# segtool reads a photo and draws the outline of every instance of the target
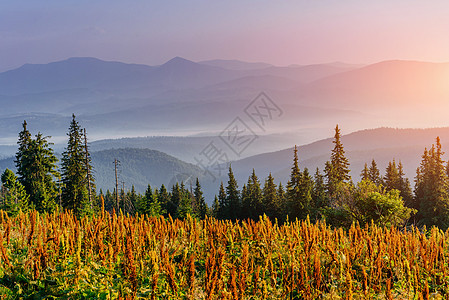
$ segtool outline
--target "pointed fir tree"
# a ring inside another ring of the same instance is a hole
[[[444,230],[449,227],[449,194],[448,189],[449,181],[442,158],[443,153],[439,137],[436,138],[436,147],[434,144],[429,151],[425,150],[423,155],[421,164],[417,172],[417,175],[415,181],[415,198],[414,203],[418,209],[418,213],[416,217],[419,223],[428,226],[436,225]]]
[[[341,133],[338,124],[335,129],[335,133],[333,143],[334,143],[334,147],[331,154],[331,158],[330,162],[327,162],[326,165],[325,170],[327,182],[327,189],[329,194],[333,195],[337,192],[336,190],[341,183],[346,183],[350,181],[350,177],[349,162],[345,155],[345,153],[341,139]]]
[[[219,217],[219,208],[220,206],[218,197],[215,195],[213,204],[212,205],[210,216],[211,216],[218,219]]]
[[[25,189],[18,179],[12,171],[7,168],[1,176],[2,187],[3,201],[1,208],[5,211],[11,216],[16,216],[20,211],[27,212],[29,208],[29,197],[26,193]]]
[[[223,182],[221,182],[219,190],[218,199],[217,218],[220,219],[225,219],[229,216],[227,216],[227,211],[226,192],[224,188]]]
[[[386,173],[383,179],[383,184],[387,192],[395,189],[400,191],[400,195],[403,199],[406,206],[415,208],[413,201],[413,197],[411,189],[409,180],[405,176],[403,169],[401,161],[397,166],[395,160],[391,161],[386,168]]]
[[[403,199],[405,206],[409,207],[413,207],[413,196],[409,179],[405,177],[405,174],[403,170],[403,166],[401,161],[400,160],[398,165],[399,181],[399,185],[396,189],[400,191],[400,195]]]
[[[281,182],[280,182],[277,189],[277,195],[279,203],[280,215],[279,222],[282,223],[286,220],[286,216],[288,215],[288,201],[286,193],[284,187]]]
[[[144,194],[139,200],[136,207],[138,213],[142,215],[148,215],[149,211],[149,208],[150,204],[153,200],[153,192],[152,188],[150,184],[148,184]]]
[[[172,189],[170,193],[170,199],[168,203],[167,204],[167,214],[172,216],[174,218],[176,215],[177,210],[180,202],[181,201],[182,193],[180,188],[179,183],[175,183],[172,187]]]
[[[195,200],[192,194],[185,188],[184,183],[181,183],[180,192],[180,197],[179,202],[176,213],[176,217],[180,219],[185,219],[189,214],[193,217],[197,217],[195,213],[194,202]]]
[[[394,160],[389,162],[385,172],[385,175],[383,179],[385,189],[388,191],[399,188],[400,182],[400,177],[399,172],[394,159],[392,159]]]
[[[226,213],[228,219],[235,221],[239,218],[240,208],[240,193],[238,189],[238,185],[233,173],[232,168],[233,167],[229,166],[228,178],[229,178],[227,187],[226,188],[226,205],[225,209]]]
[[[92,213],[89,201],[87,175],[90,166],[86,164],[86,156],[83,133],[73,113],[69,129],[68,136],[69,137],[66,149],[62,154],[61,174],[62,178],[62,203],[64,208],[72,210],[77,216],[81,216]]]
[[[274,183],[274,179],[270,171],[268,178],[265,181],[263,189],[263,203],[264,211],[268,217],[272,220],[279,219],[281,218],[281,204],[278,196],[276,184]]]
[[[297,147],[295,146],[294,150],[294,154],[293,165],[291,171],[290,179],[287,186],[288,210],[289,218],[293,219],[297,218],[301,219],[305,219],[310,212],[310,207],[312,198],[313,181],[309,174],[307,168],[302,173],[299,168],[298,161]]]
[[[244,193],[242,189],[242,211],[245,215],[244,214],[243,218],[250,218],[254,220],[258,220],[259,216],[263,214],[263,204],[262,193],[259,180],[255,173],[254,168],[252,174],[249,178]]]
[[[54,154],[53,149],[49,146],[53,144],[47,141],[47,137],[43,137],[41,133],[36,134],[34,139],[30,139],[30,135],[26,127],[26,122],[24,122],[23,129],[19,135],[19,148],[16,154],[16,165],[19,177],[19,181],[24,187],[26,192],[30,197],[30,203],[40,212],[52,212],[57,209],[57,204],[56,200],[58,195],[58,190],[54,179],[59,177],[56,164],[58,160]]]
[[[321,219],[323,209],[329,205],[326,190],[326,186],[324,182],[324,176],[320,172],[318,168],[317,168],[314,176],[314,180],[312,196],[312,207],[310,217],[312,220]]]
[[[107,190],[104,197],[105,203],[105,210],[111,213],[114,208],[115,202],[115,198],[114,198],[112,193],[111,193],[108,188]]]
[[[205,219],[206,216],[208,211],[208,207],[205,201],[199,180],[197,177],[194,192],[194,197],[197,204],[197,208],[196,215],[201,219]]]
[[[137,205],[140,201],[139,196],[135,190],[135,188],[133,184],[131,188],[131,189],[127,194],[127,212],[133,215],[134,214],[135,214],[137,210],[136,209]]]
[[[380,174],[380,170],[378,169],[376,161],[373,158],[368,172],[368,179],[372,181],[376,186],[379,186],[383,184],[382,178]]]
[[[15,161],[16,168],[19,180],[24,187],[26,191],[30,191],[31,189],[30,175],[29,171],[31,170],[31,165],[32,161],[30,160],[31,154],[29,149],[32,141],[31,134],[27,128],[27,123],[25,120],[22,125],[23,127],[22,131],[19,134],[18,143],[17,141],[18,146],[18,150],[16,154]]]
[[[241,219],[249,219],[250,217],[250,205],[249,201],[250,201],[247,189],[247,183],[243,184],[240,195],[241,196],[240,211],[238,215],[238,218]]]
[[[360,175],[362,181],[365,180],[370,180],[369,177],[369,169],[367,165],[367,163],[364,164],[364,169],[362,171]]]
[[[164,217],[167,217],[169,214],[170,204],[170,200],[171,202],[170,196],[164,184],[162,184],[159,190],[158,196],[158,200],[161,206],[161,212]]]
[[[148,205],[147,214],[150,216],[158,216],[164,214],[164,212],[161,204],[159,200],[159,196],[157,190],[156,188],[149,202],[147,200]],[[146,197],[149,197],[149,195],[146,195]]]

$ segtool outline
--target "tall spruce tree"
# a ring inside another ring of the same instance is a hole
[[[405,174],[403,170],[403,166],[401,161],[399,161],[398,167],[398,171],[400,180],[399,182],[400,184],[398,188],[395,188],[400,191],[400,195],[403,199],[404,202],[407,207],[412,207],[413,205],[413,196],[411,187],[409,179],[405,177]]]
[[[242,211],[244,214],[243,218],[250,218],[254,220],[257,220],[259,216],[263,214],[263,205],[262,192],[258,178],[255,173],[254,168],[251,175],[248,179],[248,182],[246,186],[246,190],[244,193],[242,189]]]
[[[9,215],[16,216],[20,211],[25,212],[29,209],[29,197],[26,193],[25,189],[18,179],[12,171],[7,168],[1,176],[2,188],[3,199],[1,209],[5,210]]]
[[[435,146],[434,144],[428,152],[425,148],[421,164],[417,171],[417,175],[415,181],[415,199],[414,203],[418,211],[417,218],[419,223],[428,226],[436,225],[445,230],[449,227],[449,194],[448,190],[449,180],[447,175],[442,157],[443,153],[439,137],[437,137]]]
[[[195,210],[195,201],[194,197],[191,192],[186,189],[184,184],[182,181],[180,188],[180,197],[176,213],[176,217],[182,219],[184,219],[189,215],[196,217]]]
[[[22,123],[23,129],[19,134],[18,143],[17,141],[18,146],[18,150],[16,154],[15,164],[17,170],[18,178],[22,185],[24,185],[26,191],[30,191],[31,187],[30,176],[29,170],[30,172],[32,160],[30,160],[31,156],[30,150],[31,140],[32,142],[31,134],[27,128],[27,124],[26,120]]]
[[[217,215],[215,216],[219,219],[226,219],[227,217],[227,211],[226,192],[224,188],[223,182],[221,182],[219,190],[218,199]]]
[[[84,143],[84,137],[83,132],[78,123],[74,114],[73,114],[69,129],[68,136],[69,137],[66,149],[62,154],[61,174],[62,176],[62,193],[61,197],[64,208],[73,210],[76,215],[79,216],[92,213],[92,204],[89,200],[88,181],[88,172],[90,172],[91,168],[89,160],[86,160],[87,155]]]
[[[162,184],[159,190],[158,196],[158,200],[161,206],[161,211],[163,216],[166,217],[169,215],[170,203],[170,196],[164,184]]]
[[[279,221],[281,222],[285,221],[286,216],[288,213],[288,201],[285,190],[281,182],[280,182],[277,189],[277,195],[279,203],[280,215]]]
[[[364,169],[362,171],[360,175],[362,181],[365,180],[370,180],[369,177],[369,169],[367,165],[367,163],[364,164]]]
[[[281,205],[280,200],[277,193],[277,188],[272,175],[270,171],[268,178],[265,181],[263,189],[263,201],[264,211],[269,218],[273,220],[281,218]]]
[[[324,208],[329,205],[328,197],[326,191],[326,187],[324,181],[324,176],[320,172],[318,167],[314,175],[314,180],[312,196],[312,202],[311,215],[311,219],[320,219]]]
[[[194,196],[196,204],[196,212],[195,214],[201,219],[205,219],[206,216],[208,211],[208,207],[206,203],[204,198],[202,189],[198,178],[197,177],[194,192]]]
[[[183,192],[180,186],[179,187],[179,183],[175,183],[172,187],[172,189],[170,195],[170,200],[167,204],[167,214],[173,216],[171,217],[176,217],[179,204],[180,204],[182,196],[183,196]]]
[[[345,153],[341,139],[341,133],[338,124],[335,129],[335,133],[333,143],[334,143],[334,147],[331,154],[331,161],[326,162],[325,169],[325,174],[327,181],[327,187],[328,193],[332,199],[334,197],[335,199],[338,187],[343,183],[348,183],[351,179],[349,174],[350,172],[349,166],[349,162],[345,155]]]
[[[219,217],[219,206],[220,208],[218,197],[215,195],[213,204],[212,205],[210,215],[213,217],[218,219]]]
[[[380,170],[378,169],[376,161],[373,158],[368,172],[368,179],[372,181],[376,186],[381,186],[379,185],[383,184],[382,178],[380,174]]]
[[[312,197],[313,181],[307,169],[302,172],[300,171],[298,161],[298,151],[296,145],[294,149],[294,154],[293,165],[291,171],[290,179],[287,185],[288,211],[288,215],[293,219],[297,218],[304,219],[310,212],[310,208]]]
[[[227,187],[226,188],[226,204],[225,211],[227,216],[226,218],[234,221],[240,217],[240,208],[241,210],[240,203],[241,205],[240,194],[237,182],[234,176],[231,165],[230,167],[229,165],[228,179],[229,178]]]
[[[413,198],[412,194],[409,180],[405,177],[401,161],[397,166],[395,160],[389,162],[388,166],[387,166],[385,175],[382,181],[386,191],[390,191],[394,189],[399,190],[400,195],[403,199],[405,204],[409,207],[413,207]]]
[[[59,177],[56,164],[57,160],[51,147],[52,143],[47,142],[48,137],[44,137],[41,133],[36,134],[34,139],[31,138],[31,135],[27,128],[27,124],[25,120],[23,124],[23,129],[19,134],[18,146],[19,145],[15,160],[19,182],[23,185],[31,203],[39,212],[53,212],[57,207],[56,200],[58,193],[56,184],[54,179]]]

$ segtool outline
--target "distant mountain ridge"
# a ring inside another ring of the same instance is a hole
[[[61,139],[65,137],[67,119],[73,112],[95,139],[110,137],[161,135],[187,135],[205,131],[220,132],[237,116],[245,117],[244,109],[262,91],[269,95],[284,112],[281,118],[271,121],[259,134],[303,130],[309,141],[327,136],[327,130],[337,122],[349,131],[385,126],[416,127],[442,126],[447,125],[446,112],[449,108],[449,86],[446,82],[449,77],[449,64],[406,61],[387,61],[365,66],[351,65],[340,63],[320,64],[280,67],[262,63],[249,63],[238,61],[215,60],[197,63],[180,57],[176,57],[161,65],[151,66],[102,61],[94,58],[73,58],[62,61],[38,65],[25,65],[17,69],[0,73],[0,122],[2,126],[0,141],[15,138],[24,119],[29,118],[30,128]],[[249,125],[253,121],[246,119]]]

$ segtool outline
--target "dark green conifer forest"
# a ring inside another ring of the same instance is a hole
[[[381,226],[437,226],[446,230],[449,226],[449,171],[446,162],[442,160],[443,150],[439,138],[423,152],[421,165],[417,169],[413,187],[404,175],[402,163],[393,158],[383,172],[378,168],[375,160],[367,161],[357,180],[350,177],[350,162],[346,157],[339,126],[335,127],[333,145],[329,157],[322,170],[318,168],[313,172],[299,166],[300,154],[296,145],[293,152],[290,179],[285,185],[279,182],[270,174],[265,178],[259,178],[254,169],[240,189],[230,164],[228,168],[228,181],[221,184],[210,208],[207,204],[198,177],[194,187],[186,187],[183,182],[178,182],[167,188],[163,185],[159,187],[148,186],[144,194],[137,193],[133,186],[129,192],[122,189],[96,193],[95,184],[86,134],[73,114],[67,133],[68,139],[59,170],[57,166],[57,159],[47,137],[38,132],[33,139],[24,120],[22,130],[19,134],[16,158],[17,175],[8,169],[2,174],[1,206],[8,214],[15,215],[20,211],[37,210],[42,213],[68,209],[78,216],[92,215],[98,212],[103,198],[105,210],[135,215],[162,216],[184,219],[189,215],[199,219],[209,216],[224,220],[257,220],[264,215],[279,223],[309,218],[313,222],[323,220],[335,227],[349,227],[354,222],[364,225],[372,222]]]

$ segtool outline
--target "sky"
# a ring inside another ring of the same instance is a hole
[[[382,60],[401,59],[440,62],[449,62],[449,17],[449,0],[426,1],[420,0],[381,0],[371,1],[349,0],[342,1],[318,0],[293,0],[275,1],[271,0],[223,1],[197,0],[186,1],[174,0],[167,1],[137,0],[122,1],[112,0],[40,0],[1,0],[0,5],[0,72],[15,68],[27,63],[46,63],[73,57],[94,57],[107,60],[157,65],[177,56],[196,61],[215,59],[236,59],[254,62],[261,61],[279,65],[324,63],[337,61],[360,64],[374,63]]]

